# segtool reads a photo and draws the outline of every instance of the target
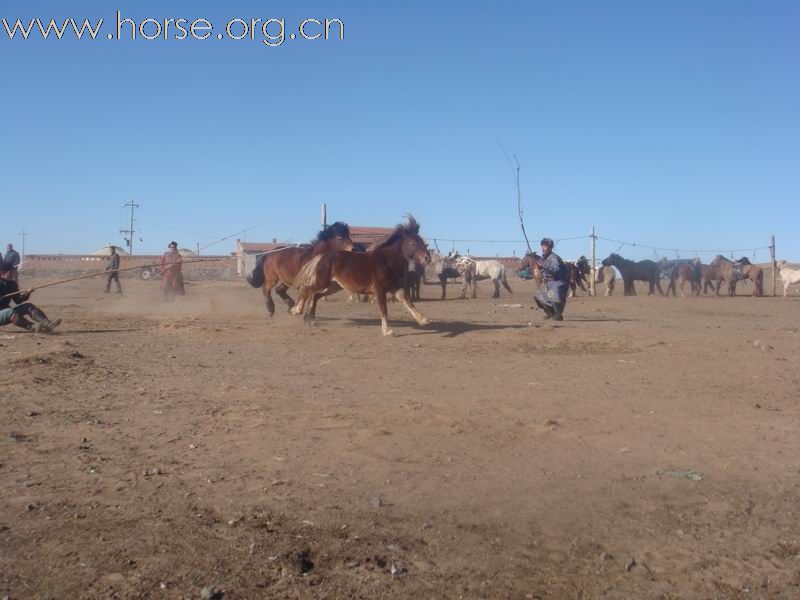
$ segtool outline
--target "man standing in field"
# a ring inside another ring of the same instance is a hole
[[[172,241],[168,247],[168,251],[162,255],[160,266],[162,292],[166,301],[170,301],[176,295],[183,296],[185,292],[182,271],[182,257],[178,251],[176,242]]]
[[[119,254],[117,254],[115,246],[110,246],[110,251],[109,260],[106,269],[109,274],[106,281],[105,294],[109,293],[112,281],[116,283],[116,293],[121,294],[122,292],[121,284],[119,278],[120,258]]]
[[[3,256],[3,261],[12,265],[13,269],[9,274],[9,279],[13,281],[18,281],[18,271],[19,265],[21,261],[19,253],[14,249],[13,244],[9,243],[7,246],[7,251],[4,257]]]
[[[10,278],[15,270],[12,264],[3,261],[0,265],[0,327],[9,324],[37,333],[50,333],[61,323],[61,319],[49,320],[43,311],[31,303],[27,302],[32,291],[21,293],[19,289],[18,283]],[[28,321],[27,317],[31,318],[34,322]],[[12,300],[15,306],[11,306]]]
[[[551,238],[543,238],[540,243],[542,255],[537,261],[543,277],[544,285],[540,287],[534,298],[535,304],[545,312],[545,319],[552,319],[558,321],[563,321],[563,312],[566,304],[569,286],[569,270],[560,257],[553,252],[554,242]]]

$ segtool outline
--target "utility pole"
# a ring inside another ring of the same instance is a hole
[[[772,296],[775,297],[776,295],[776,273],[777,270],[776,253],[775,237],[773,234],[771,237],[770,249],[772,266]]]
[[[22,256],[21,260],[24,261],[26,252],[26,238],[30,236],[30,234],[26,232],[25,228],[23,228],[21,233],[17,234],[22,238]]]
[[[321,206],[321,224],[323,230],[327,227],[327,205],[328,204],[324,203]]]
[[[123,205],[123,207],[130,207],[130,228],[127,230],[120,230],[119,233],[124,235],[126,240],[128,243],[128,247],[129,255],[133,256],[133,242],[135,230],[134,229],[134,210],[140,206],[140,205],[134,203],[133,198],[130,201]]]
[[[594,296],[596,295],[596,244],[597,237],[595,231],[595,226],[592,226],[590,238],[591,238],[591,271],[590,269],[591,276],[590,287],[591,295]]]

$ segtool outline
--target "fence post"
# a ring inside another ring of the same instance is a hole
[[[591,276],[590,287],[591,295],[596,296],[596,243],[595,226],[592,226],[591,233],[591,271],[590,269]]]
[[[775,236],[771,234],[771,242],[770,247],[772,266],[772,296],[775,297],[776,295],[776,274],[777,268],[776,255]]]

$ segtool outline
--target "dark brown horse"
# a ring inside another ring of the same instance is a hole
[[[663,257],[659,264],[662,273],[666,274],[669,281],[666,293],[667,297],[672,293],[673,297],[677,296],[677,286],[679,280],[680,284],[681,297],[686,297],[685,290],[685,285],[688,281],[690,285],[690,294],[696,295],[700,295],[700,286],[702,275],[700,263],[683,259],[676,261],[669,261]]]
[[[419,235],[419,223],[409,214],[407,223],[399,225],[387,239],[375,245],[369,252],[361,253],[338,251],[316,257],[307,263],[295,279],[304,299],[313,298],[304,319],[308,322],[314,322],[318,299],[344,288],[355,294],[371,293],[377,298],[381,319],[382,333],[387,336],[394,335],[387,322],[387,293],[393,292],[420,325],[427,325],[430,321],[418,311],[408,295],[407,286],[410,261],[426,264],[430,261],[430,254],[424,241]]]
[[[649,283],[649,290],[648,295],[653,295],[656,288],[663,297],[664,293],[660,284],[660,272],[658,264],[651,260],[644,260],[636,262],[626,259],[617,254],[613,253],[601,262],[604,267],[613,266],[617,268],[622,276],[624,284],[624,295],[629,296],[636,295],[634,284],[635,281],[644,281]]]
[[[266,306],[270,317],[274,315],[275,305],[271,295],[271,290],[275,287],[275,292],[283,299],[292,313],[295,301],[287,294],[287,290],[294,285],[295,278],[301,267],[314,257],[338,250],[350,250],[354,247],[350,237],[348,224],[337,222],[328,226],[318,234],[316,240],[308,247],[292,247],[262,255],[258,258],[253,272],[246,277],[247,283],[256,288],[261,287],[266,301]],[[302,310],[302,306],[293,314],[299,314]]]
[[[438,279],[442,288],[441,300],[446,300],[446,288],[448,279],[456,279],[462,275],[455,267],[455,263],[460,256],[456,253],[445,256],[435,251],[432,254],[432,262]],[[461,298],[465,298],[466,288],[466,282],[462,287],[462,293]]]

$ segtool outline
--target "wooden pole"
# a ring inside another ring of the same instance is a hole
[[[595,226],[592,226],[591,233],[591,276],[590,287],[591,295],[594,296],[596,295],[596,242],[597,237],[595,233]]]
[[[776,255],[775,236],[773,234],[771,238],[770,248],[772,265],[772,296],[775,297],[776,295],[776,284],[777,268]]]

